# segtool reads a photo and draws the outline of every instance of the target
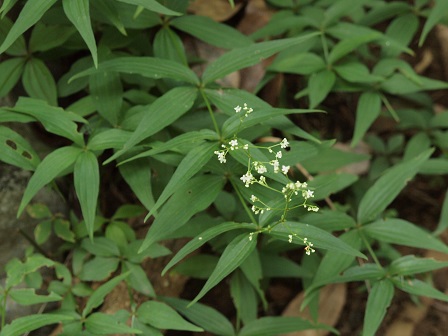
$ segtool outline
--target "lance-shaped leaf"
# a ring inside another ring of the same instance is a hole
[[[448,261],[440,261],[430,258],[418,258],[413,255],[407,255],[393,261],[389,268],[389,274],[404,276],[417,274],[419,273],[428,272],[442,268],[448,267]]]
[[[152,244],[166,237],[171,233],[183,226],[193,215],[205,209],[214,201],[221,190],[225,181],[222,177],[210,175],[201,175],[193,178],[179,187],[162,209],[151,226],[139,250],[139,254]]]
[[[74,181],[75,189],[81,208],[85,223],[91,238],[93,238],[94,225],[99,191],[99,184],[100,180],[98,162],[96,157],[91,151],[83,151],[77,158],[74,168]]]
[[[109,128],[102,132],[96,133],[90,138],[87,146],[90,150],[95,151],[104,151],[102,150],[113,148],[113,149],[122,148],[124,144],[128,141],[132,134],[131,132],[120,129],[113,128]]]
[[[19,80],[22,74],[24,67],[25,63],[25,59],[20,57],[12,58],[7,60],[3,60],[0,64],[0,97],[6,96],[14,87]]]
[[[356,113],[356,120],[353,138],[351,144],[352,147],[356,146],[365,134],[369,128],[379,115],[381,111],[381,98],[379,94],[375,92],[364,92],[360,97],[358,103]]]
[[[124,273],[110,280],[97,288],[89,298],[83,311],[81,316],[85,317],[95,308],[102,304],[106,295],[110,293],[116,285],[126,278],[130,273]]]
[[[119,57],[114,59],[102,62],[99,67],[99,71],[112,72],[116,72],[139,75],[146,77],[155,79],[168,78],[189,83],[195,85],[199,84],[199,80],[196,74],[189,68],[171,60],[152,57]],[[90,68],[81,72],[70,78],[69,83],[76,79],[96,73],[98,70],[94,68]]]
[[[112,2],[108,0],[94,0],[91,5],[104,15],[107,20],[113,25],[114,25],[121,34],[126,36],[127,34],[126,30],[123,23],[120,18],[120,14],[115,2]]]
[[[419,41],[419,46],[420,48],[423,44],[428,34],[433,27],[446,16],[446,14],[448,11],[448,2],[443,0],[436,0],[435,3],[434,7],[432,8],[423,28]]]
[[[448,246],[446,245],[428,232],[409,222],[401,219],[388,219],[386,220],[380,220],[364,226],[366,233],[371,237],[380,241],[414,247],[439,251],[444,253],[448,253]]]
[[[0,8],[1,18],[3,19],[5,16],[17,2],[19,0],[4,0],[1,7]]]
[[[21,168],[25,170],[29,170],[33,171],[37,167],[40,162],[40,159],[38,155],[27,141],[22,136],[10,129],[4,126],[0,126],[0,160],[9,164],[14,165]]]
[[[75,319],[73,316],[64,315],[60,314],[36,314],[34,315],[30,315],[14,319],[11,324],[6,325],[0,332],[0,336],[19,336],[32,331],[40,328],[44,326],[64,322],[71,321]]]
[[[95,335],[99,335],[120,334],[141,334],[142,332],[140,329],[132,328],[123,323],[119,321],[113,316],[103,313],[93,313],[86,319],[85,323],[86,331]]]
[[[211,228],[203,232],[199,235],[194,238],[185,245],[179,251],[170,261],[165,267],[162,272],[162,276],[171,268],[188,255],[192,252],[198,249],[210,240],[218,236],[219,235],[232,230],[245,229],[255,231],[257,227],[253,224],[245,223],[225,222]]]
[[[98,59],[96,43],[95,39],[91,25],[90,17],[89,0],[63,0],[62,2],[64,11],[68,19],[71,21],[78,31],[87,45],[91,53],[94,63],[95,67],[98,67]]]
[[[448,190],[445,194],[445,196],[442,207],[440,218],[439,222],[435,231],[434,234],[437,235],[441,234],[444,230],[448,228]]]
[[[54,80],[53,76],[50,71],[47,67],[44,62],[39,59],[35,58],[30,58],[25,65],[22,80],[23,85],[26,91],[30,97],[44,100],[53,106],[57,105],[57,97],[56,84]]]
[[[310,77],[308,85],[309,90],[310,108],[314,108],[317,106],[325,99],[332,89],[336,80],[336,76],[334,72],[324,69],[320,71],[312,74]]]
[[[178,16],[183,14],[170,9],[164,6],[155,0],[117,0],[124,3],[125,3],[143,7],[144,8],[154,12],[166,15],[174,16]]]
[[[244,47],[254,43],[252,40],[235,29],[227,25],[217,22],[206,16],[186,15],[172,20],[171,25],[207,43],[220,48],[229,49]]]
[[[403,280],[401,276],[398,280],[394,278],[392,280],[396,287],[408,293],[419,296],[423,296],[437,299],[443,301],[448,302],[448,295],[438,290],[429,284],[420,280],[416,279],[409,279]]]
[[[221,56],[207,67],[203,74],[202,79],[204,84],[207,84],[238,70],[254,65],[278,52],[287,48],[301,43],[312,37],[318,35],[318,33],[312,33],[304,36],[293,38],[264,42],[256,43],[249,46],[235,49]]]
[[[252,252],[255,249],[257,241],[257,233],[243,233],[234,238],[227,246],[220,258],[213,272],[199,293],[190,304],[190,306],[201,299],[209,290],[215,286],[228,275],[241,265],[244,261]]]
[[[405,186],[409,180],[413,178],[417,173],[421,165],[431,156],[433,149],[429,149],[414,158],[402,163],[400,163],[389,169],[370,187],[361,200],[359,205],[357,217],[359,223],[363,224],[373,220],[390,204]]]
[[[374,336],[380,324],[383,319],[392,300],[394,293],[394,286],[392,282],[388,279],[384,279],[375,283],[372,287],[367,300],[366,312],[364,316],[363,336]]]
[[[145,113],[143,118],[129,140],[125,143],[124,147],[107,160],[106,159],[105,165],[123,154],[141,141],[166,127],[176,120],[190,109],[196,99],[197,93],[197,89],[190,87],[178,87],[171,90],[159,98],[150,105]]]
[[[39,20],[43,15],[57,0],[28,0],[25,4],[17,19],[0,47],[0,54],[6,50],[13,44],[15,40]]]
[[[89,86],[91,95],[96,108],[100,115],[105,119],[113,126],[117,126],[122,105],[123,95],[123,89],[119,73],[112,72],[99,72],[90,76]]]
[[[62,173],[68,173],[69,168],[74,165],[77,158],[82,151],[82,149],[75,147],[70,146],[66,147],[62,147],[55,150],[45,157],[39,165],[28,183],[18,210],[17,216],[20,216],[24,209],[39,190],[57,177]]]
[[[178,189],[200,170],[210,159],[214,154],[214,150],[218,147],[217,143],[205,143],[192,149],[180,163],[170,180],[155,204],[151,209],[145,219],[146,220],[157,211],[162,204]]]

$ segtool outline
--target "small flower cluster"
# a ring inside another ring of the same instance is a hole
[[[304,244],[306,245],[304,249],[305,249],[305,253],[308,255],[310,255],[310,254],[315,252],[315,249],[311,248],[313,247],[313,244],[310,242],[309,242],[307,238],[304,238],[303,241]]]
[[[298,181],[294,182],[296,183],[291,182],[285,185],[286,186],[282,188],[282,193],[284,194],[284,198],[289,202],[291,201],[293,195],[299,195],[299,191],[304,200],[303,207],[307,208],[308,211],[312,211],[316,212],[320,209],[316,206],[307,204],[307,200],[314,197],[314,191],[307,189],[308,187],[307,183],[305,182],[302,183]]]

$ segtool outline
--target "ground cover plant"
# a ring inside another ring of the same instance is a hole
[[[235,18],[222,22],[193,12],[195,1],[117,0],[4,0],[0,8],[0,96],[19,95],[13,106],[0,107],[0,161],[32,172],[16,216],[28,215],[37,221],[31,246],[21,260],[14,258],[1,268],[7,278],[0,288],[1,336],[24,334],[55,323],[61,335],[100,335],[111,334],[176,335],[176,331],[217,335],[278,335],[312,329],[338,334],[337,325],[321,322],[319,301],[326,286],[354,282],[367,298],[360,323],[350,334],[376,335],[397,293],[405,292],[417,302],[421,296],[447,302],[448,296],[432,284],[432,272],[448,267],[448,262],[424,257],[419,251],[433,250],[447,255],[448,200],[440,199],[438,225],[432,227],[405,219],[395,207],[411,179],[420,179],[446,192],[448,110],[436,110],[433,93],[448,89],[446,81],[418,73],[411,62],[436,25],[448,22],[447,1],[281,0],[255,1],[270,10],[269,21],[247,34],[237,29],[251,3],[226,3]],[[269,288],[276,279],[295,279],[294,285],[305,294],[300,306],[308,309],[310,317],[282,315],[273,311]],[[164,295],[146,266],[166,259],[159,275],[178,274],[203,280],[190,298]],[[47,206],[32,201],[41,188],[63,189],[62,184],[68,185],[76,201],[65,194],[70,210],[65,214],[52,213]],[[52,151],[43,157],[26,136],[13,129],[11,123],[25,123],[51,138]],[[21,305],[56,303],[56,308],[44,313],[19,317],[7,323],[7,302],[11,300]],[[310,125],[309,121],[338,120],[338,105],[344,106],[351,121],[338,135]],[[226,287],[226,299],[233,304],[231,315],[203,301],[216,287]],[[109,313],[103,309],[108,298],[118,286],[124,286],[128,305]],[[251,89],[229,84],[234,73],[255,67]],[[198,44],[220,52],[214,57],[204,57],[195,48]],[[44,244],[53,237],[60,242],[57,253],[46,252]],[[114,199],[110,184],[120,187],[127,195],[120,200]],[[391,125],[387,133],[375,132],[375,124],[385,120]],[[347,166],[363,161],[368,167],[360,173]],[[273,100],[263,99],[270,90],[276,93]],[[181,242],[181,247],[170,249],[172,241]],[[51,269],[50,279],[38,271]],[[369,151],[355,152],[362,143]],[[349,150],[340,150],[342,140]]]

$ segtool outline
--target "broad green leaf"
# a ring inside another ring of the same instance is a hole
[[[22,74],[24,68],[25,62],[25,58],[16,57],[18,58],[12,58],[7,60],[3,60],[0,63],[0,97],[6,96],[15,86],[19,80]]]
[[[394,18],[388,26],[385,33],[387,37],[389,37],[403,45],[409,45],[419,27],[419,20],[418,16],[413,13],[408,13]],[[383,45],[382,52],[383,57],[398,57],[402,51],[402,48],[397,48],[393,45],[389,45],[385,44],[387,45]]]
[[[237,311],[237,315],[239,320],[241,320],[244,325],[256,320],[257,316],[258,305],[257,298],[254,288],[248,280],[240,270],[233,273],[230,282],[230,294],[234,305]]]
[[[189,68],[171,60],[155,58],[156,57],[118,57],[114,59],[102,62],[99,67],[99,71],[110,72],[117,72],[131,74],[155,79],[168,78],[189,83],[195,85],[199,84],[199,80],[196,74]],[[70,78],[69,83],[76,79],[96,73],[96,68],[91,68],[81,72]]]
[[[28,0],[25,4],[17,19],[15,21],[13,26],[0,47],[0,54],[4,52],[13,44],[15,40],[39,20],[43,15],[57,0]]]
[[[443,301],[448,302],[448,295],[438,290],[429,284],[420,280],[416,279],[404,279],[401,277],[397,278],[393,278],[392,280],[395,286],[405,292],[415,295],[428,297]]]
[[[38,245],[39,244],[40,245],[46,242],[51,234],[52,224],[51,220],[44,220],[37,224],[34,230],[34,237]]]
[[[207,67],[203,74],[202,78],[204,85],[210,83],[231,73],[256,64],[282,50],[301,43],[312,37],[316,36],[319,33],[311,33],[304,36],[292,38],[256,43],[249,46],[235,49],[221,56]]]
[[[366,311],[364,317],[363,336],[374,336],[383,319],[386,314],[387,310],[391,303],[394,293],[394,286],[392,282],[388,279],[384,279],[375,283],[372,288],[368,296]]]
[[[403,161],[405,161],[411,159],[416,156],[420,153],[424,151],[429,149],[431,146],[431,141],[428,134],[424,132],[421,132],[416,134],[407,142],[405,150],[403,156]],[[429,159],[427,162],[433,159]],[[400,120],[402,120],[401,117]],[[425,165],[424,163],[423,166]]]
[[[95,67],[98,67],[98,59],[96,43],[94,35],[91,24],[90,17],[89,0],[63,0],[62,2],[64,11],[68,19],[71,21],[78,31],[88,47],[91,53]]]
[[[147,296],[156,297],[156,294],[152,285],[149,280],[148,276],[144,270],[140,265],[137,265],[127,261],[124,261],[124,269],[129,272],[128,281],[130,286],[135,290]]]
[[[153,208],[155,202],[154,197],[152,191],[151,167],[149,161],[144,158],[142,159],[136,160],[119,166],[119,170],[124,179],[129,186],[140,201],[145,207],[148,211]]]
[[[433,236],[428,232],[409,222],[399,219],[388,219],[384,220],[380,220],[364,226],[366,233],[371,237],[378,240],[389,243],[402,245],[443,252],[444,253],[448,253],[448,246]]]
[[[244,261],[252,252],[255,249],[257,241],[257,233],[243,233],[234,238],[227,246],[221,256],[215,269],[197,296],[191,301],[190,305],[192,305],[201,299],[209,290],[215,286],[228,275],[244,262]]]
[[[90,138],[88,143],[87,148],[93,151],[102,151],[106,149],[114,148],[120,148],[128,141],[132,134],[131,132],[120,129],[113,128],[109,128],[102,132],[96,133]]]
[[[320,285],[330,283],[342,283],[359,281],[372,280],[378,280],[383,278],[387,276],[387,274],[385,270],[377,265],[372,263],[368,263],[370,264],[365,264],[354,266],[346,270],[342,275],[327,279],[319,283]]]
[[[34,118],[41,122],[46,131],[53,134],[59,135],[73,141],[75,143],[80,146],[84,146],[84,142],[83,135],[78,130],[78,126],[75,122],[81,122],[85,120],[70,112],[67,112],[60,108],[51,106],[44,101],[28,98],[21,97],[13,108],[8,108],[8,110],[18,114],[23,114]]]
[[[112,273],[116,271],[119,265],[119,259],[112,257],[95,257],[88,261],[82,266],[82,270],[79,274],[79,278],[83,281],[101,281],[105,280],[110,277]]]
[[[319,175],[309,182],[308,185],[315,190],[314,196],[312,200],[315,201],[321,200],[346,188],[354,183],[359,179],[356,175],[345,173],[331,173],[323,175]]]
[[[0,8],[0,11],[2,19],[4,19],[5,15],[14,7],[18,0],[4,0]]]
[[[118,0],[118,1],[129,4],[133,5],[140,6],[151,11],[162,14],[172,16],[178,16],[183,14],[170,9],[164,6],[155,0]]]
[[[376,24],[387,20],[391,18],[407,12],[412,10],[411,4],[403,2],[384,2],[378,6],[372,7],[370,11],[369,11],[362,17],[358,23],[364,25],[368,26],[372,26]]]
[[[62,147],[55,150],[46,156],[38,166],[35,172],[28,183],[19,207],[17,216],[20,216],[25,208],[38,191],[68,169],[73,166],[77,158],[83,150],[76,147],[69,146],[67,147]]]
[[[311,225],[295,222],[286,221],[282,224],[276,226],[266,233],[282,241],[288,241],[289,239],[288,235],[294,233],[303,238],[307,238],[309,242],[313,243],[315,248],[319,249],[320,248],[332,251],[336,251],[367,259],[365,255],[338,238],[327,232]],[[294,244],[304,245],[303,240],[297,237],[293,237],[292,242]]]
[[[262,269],[260,258],[257,250],[254,250],[246,259],[240,266],[242,272],[249,283],[258,295],[263,305],[264,309],[267,309],[268,304],[265,297],[264,293],[261,287],[261,282],[263,278]],[[254,301],[255,302],[254,317],[255,319],[258,303],[256,298]],[[242,320],[246,323],[248,320]],[[250,313],[247,315],[251,315]]]
[[[263,275],[266,278],[280,278],[284,277],[289,278],[310,278],[314,275],[311,271],[306,268],[300,266],[293,261],[288,258],[266,252],[267,253],[260,253],[260,259],[262,267]]]
[[[71,321],[75,319],[74,317],[66,315],[46,314],[35,314],[17,318],[13,320],[11,324],[6,325],[0,332],[0,336],[20,336],[24,334],[40,328],[44,326],[58,323]]]
[[[1,161],[5,162],[12,165],[16,166],[25,170],[29,170],[33,171],[37,167],[40,162],[40,159],[38,155],[28,142],[21,135],[6,127],[0,125],[0,153]]]
[[[30,97],[45,100],[49,104],[55,106],[57,105],[57,97],[56,84],[54,80],[53,76],[50,71],[47,67],[44,62],[39,59],[32,57],[26,63],[23,71],[23,75],[22,82],[25,89],[27,93]]]
[[[130,204],[126,204],[121,206],[120,206],[113,216],[113,220],[122,219],[126,219],[130,218],[137,217],[143,214],[145,211],[143,207],[139,205]]]
[[[152,215],[156,213],[159,208],[163,205],[170,196],[200,170],[201,170],[214,154],[214,150],[218,147],[218,143],[205,143],[192,149],[179,164],[175,172],[155,204],[151,209],[145,219],[146,220]]]
[[[107,257],[120,256],[120,251],[117,245],[111,240],[105,237],[96,237],[92,240],[87,238],[83,239],[81,243],[81,247],[88,251],[90,253],[96,256]]]
[[[39,268],[44,267],[52,267],[55,263],[51,260],[38,254],[33,254],[23,263],[17,259],[13,259],[7,263],[5,269],[7,276],[5,288],[8,290],[12,287],[17,285],[22,281],[25,276],[31,273],[35,273]]]
[[[178,87],[169,91],[155,101],[149,106],[137,128],[130,138],[126,143],[122,149],[117,152],[105,162],[105,164],[110,162],[123,154],[141,141],[166,127],[183,115],[192,107],[197,95],[197,89],[190,87]]]
[[[205,330],[215,335],[224,336],[235,336],[235,331],[233,326],[225,316],[215,309],[205,305],[198,303],[188,308],[189,301],[177,298],[169,297],[161,297],[160,299],[174,308],[191,321]]]
[[[277,57],[267,69],[273,71],[284,73],[288,73],[304,75],[310,75],[318,72],[325,69],[325,63],[323,59],[319,56],[313,53],[306,52],[298,54],[290,55],[287,57]]]
[[[70,222],[67,220],[60,218],[56,218],[54,221],[54,231],[56,235],[57,236],[62,239],[69,242],[75,243],[75,236],[73,232],[71,231],[70,226]]]
[[[46,25],[40,22],[33,28],[29,42],[29,49],[31,53],[47,51],[54,48],[61,46],[73,35],[76,30],[72,26],[54,25]]]
[[[334,72],[324,69],[324,70],[311,74],[308,84],[310,104],[310,108],[314,108],[320,104],[327,96],[330,92],[333,87],[336,80],[336,76]]]
[[[83,151],[78,157],[75,163],[74,170],[74,184],[77,197],[81,207],[81,209],[86,226],[88,228],[89,236],[93,238],[94,225],[99,191],[100,178],[97,157],[90,151]]]
[[[181,330],[201,332],[203,329],[187,321],[172,308],[166,304],[162,302],[153,301],[149,301],[144,303],[138,308],[137,312],[137,316],[138,320],[145,323],[160,329]]]
[[[212,273],[220,257],[208,254],[197,254],[192,256],[185,260],[180,264],[174,267],[173,272],[175,274],[180,274],[197,279],[202,279],[207,280]]]
[[[439,222],[436,229],[434,233],[434,235],[439,235],[443,232],[448,228],[448,190],[445,194],[445,195],[441,211]]]
[[[155,57],[162,59],[166,59],[171,60],[183,65],[187,65],[188,63],[185,48],[183,43],[180,37],[168,26],[166,26],[158,31],[155,36],[153,42],[153,52]]]
[[[327,231],[335,231],[344,230],[356,227],[356,222],[352,217],[345,213],[341,210],[336,210],[320,209],[317,213],[313,212],[307,214],[302,217],[301,216],[301,220],[306,223],[316,226]]]
[[[85,326],[86,330],[94,335],[100,335],[121,334],[140,334],[143,332],[138,329],[130,327],[124,324],[119,321],[113,316],[103,313],[94,313],[87,317],[85,322]]]
[[[108,0],[96,0],[91,3],[91,5],[104,15],[111,24],[114,25],[121,34],[126,36],[127,34],[126,30],[122,21],[121,22],[120,13],[116,5],[116,3]]]
[[[420,273],[428,272],[442,268],[448,267],[448,261],[440,261],[430,258],[419,258],[412,255],[407,255],[393,261],[390,265],[388,270],[389,274],[403,276],[412,275]]]
[[[335,72],[342,78],[347,81],[353,83],[374,83],[383,81],[385,79],[381,76],[375,75],[370,73],[369,68],[365,64],[357,62],[351,62],[335,66],[334,67]]]
[[[210,240],[222,234],[231,230],[243,229],[256,231],[256,226],[253,224],[241,223],[229,222],[225,222],[211,228],[203,232],[199,235],[194,238],[181,248],[178,252],[170,261],[165,267],[162,272],[162,276],[171,268],[176,264],[183,259],[192,252],[198,249]]]
[[[220,48],[229,49],[245,47],[253,43],[251,39],[241,33],[237,30],[227,25],[217,22],[206,16],[184,15],[184,16],[176,18],[171,21],[171,25],[209,44]]]
[[[433,27],[442,20],[443,17],[445,17],[448,11],[448,2],[443,0],[436,0],[435,3],[434,7],[430,10],[430,13],[423,27],[423,30],[420,37],[419,42],[419,46],[420,48],[423,44],[427,36]]]
[[[374,92],[365,92],[361,94],[358,103],[356,113],[356,119],[354,133],[351,144],[352,147],[356,146],[363,137],[369,128],[379,115],[381,111],[381,97],[378,93]]]
[[[389,169],[375,182],[373,186],[368,189],[361,200],[359,205],[357,217],[359,223],[364,224],[377,218],[395,198],[405,186],[409,180],[413,178],[417,173],[421,165],[429,158],[433,151],[433,149],[429,149],[414,158],[402,163],[400,163]]]
[[[114,288],[117,285],[129,275],[129,273],[124,273],[110,280],[97,288],[89,298],[83,311],[81,316],[85,317],[95,308],[99,306],[103,303],[104,299]]]
[[[47,295],[37,295],[34,288],[18,288],[13,290],[9,291],[9,296],[16,302],[21,305],[30,305],[42,303],[47,302],[53,302],[62,300],[62,297],[54,293],[51,293]]]
[[[381,88],[385,91],[392,94],[399,95],[405,95],[415,93],[422,91],[431,90],[442,90],[448,88],[448,83],[438,80],[416,75],[411,77],[409,74],[397,73],[381,83]]]
[[[299,317],[263,317],[249,323],[242,328],[238,334],[238,336],[276,336],[280,334],[284,334],[294,332],[312,329],[317,329],[332,330],[332,328],[321,324],[316,324],[310,321],[303,319]]]
[[[154,243],[166,237],[171,233],[183,226],[193,215],[207,208],[215,199],[222,188],[225,181],[222,177],[211,175],[202,175],[191,179],[179,186],[168,202],[164,206],[152,224],[139,250],[139,254]]]
[[[329,55],[328,60],[329,64],[334,64],[334,63],[360,46],[378,39],[381,38],[381,33],[377,32],[371,32],[373,33],[366,34],[344,39],[340,42],[334,46]]]
[[[89,78],[89,85],[90,93],[96,108],[100,115],[110,123],[114,128],[118,125],[123,98],[123,89],[119,73],[113,72],[100,72],[92,75]]]

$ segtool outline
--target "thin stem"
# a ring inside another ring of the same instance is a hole
[[[204,101],[206,105],[213,123],[215,130],[219,137],[220,139],[221,137],[221,133],[220,131],[215,117],[209,101],[203,90],[203,88],[200,88],[199,90]]]
[[[380,266],[381,270],[383,268],[379,261],[370,245],[367,240],[363,232],[362,233],[362,229],[359,229],[358,231],[362,240],[370,254],[372,258],[379,268]]]
[[[230,183],[231,183],[233,188],[236,192],[239,199],[245,210],[252,222],[253,223],[258,226],[258,223],[254,216],[252,212],[247,205],[246,201],[245,200],[240,192],[238,188],[231,179],[229,179]]]
[[[300,164],[296,164],[297,169],[310,181],[311,181],[315,178]],[[334,204],[330,198],[326,196],[325,201],[331,210],[336,210],[336,208]]]

